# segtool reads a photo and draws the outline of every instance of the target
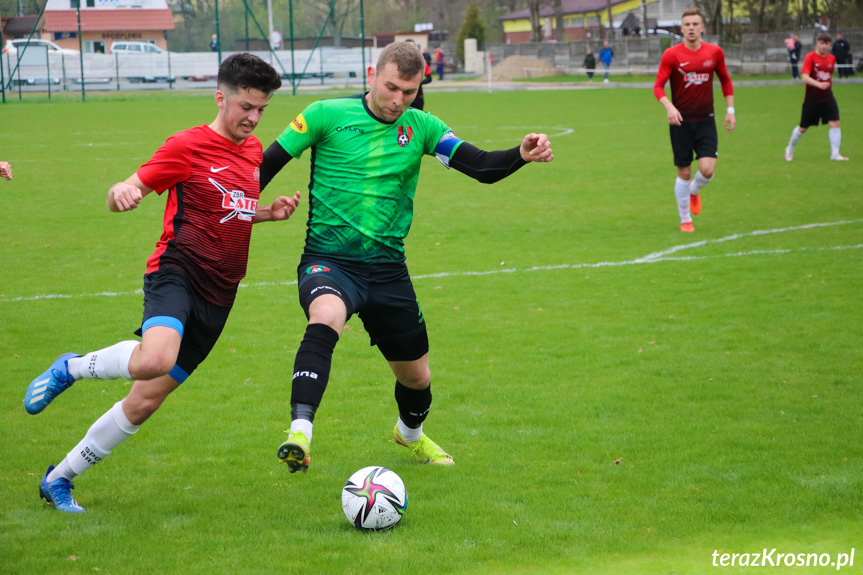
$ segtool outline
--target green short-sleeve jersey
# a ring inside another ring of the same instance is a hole
[[[423,155],[434,155],[437,143],[452,131],[441,120],[430,114],[410,108],[394,123],[388,124],[373,115],[362,96],[317,101],[309,106],[276,139],[283,149],[294,158],[299,158],[306,149],[311,148],[310,211],[305,253],[366,262],[385,262],[404,261],[404,241],[412,222],[414,197]]]

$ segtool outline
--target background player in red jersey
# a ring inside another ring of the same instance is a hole
[[[150,192],[168,192],[162,234],[154,254],[149,258],[144,283],[144,314],[140,341],[130,340],[81,356],[69,352],[60,356],[49,369],[29,384],[24,401],[29,414],[40,413],[53,399],[79,379],[135,379],[129,395],[102,415],[56,468],[51,465],[40,483],[40,495],[59,509],[73,514],[85,511],[71,496],[72,479],[96,464],[136,431],[208,355],[226,323],[240,281],[245,274],[252,223],[288,219],[299,203],[299,192],[290,198],[281,196],[269,206],[259,206],[259,166],[262,160],[262,145],[252,134],[274,92],[282,85],[279,76],[269,64],[250,54],[233,54],[220,65],[215,101],[219,111],[213,123],[180,132],[169,138],[153,157],[124,182],[117,183],[108,191],[107,204],[111,212],[133,211]]]
[[[681,232],[694,232],[691,214],[699,215],[701,208],[699,190],[712,180],[715,171],[718,153],[718,137],[714,118],[713,81],[714,72],[719,78],[727,109],[723,125],[730,133],[735,126],[733,86],[725,64],[724,52],[717,46],[700,41],[704,26],[701,11],[695,8],[683,12],[681,28],[685,41],[663,52],[654,88],[654,95],[665,108],[670,126],[670,135],[677,175],[675,190],[681,224]],[[691,165],[694,153],[698,163],[698,172],[691,179]],[[664,85],[670,79],[672,99],[665,94]]]
[[[803,133],[811,126],[818,126],[819,122],[829,124],[828,136],[831,148],[830,160],[847,162],[848,158],[840,154],[841,135],[839,109],[832,91],[832,77],[837,60],[830,52],[833,37],[827,33],[820,33],[817,39],[816,50],[806,55],[801,73],[801,77],[806,85],[800,124],[794,128],[784,156],[786,161],[792,161],[794,150]]]

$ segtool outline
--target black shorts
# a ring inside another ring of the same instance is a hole
[[[371,346],[377,346],[388,361],[414,361],[427,353],[429,348],[426,324],[421,310],[405,263],[376,264],[330,260],[304,254],[298,268],[299,300],[308,318],[311,302],[320,295],[329,294],[339,296],[345,304],[348,318],[357,313],[370,337]]]
[[[840,121],[838,105],[835,98],[827,101],[817,102],[803,103],[800,123],[799,127],[806,128],[813,126],[818,126],[820,120],[820,123],[827,124],[832,121]]]
[[[181,384],[208,355],[218,339],[226,323],[231,308],[216,305],[208,301],[194,289],[186,277],[178,270],[164,269],[152,272],[144,276],[144,314],[141,328],[134,333],[140,336],[147,329],[154,326],[166,326],[175,329],[180,333],[182,340],[175,367],[171,370],[170,375]]]
[[[678,167],[686,167],[691,165],[694,152],[696,160],[703,157],[711,157],[716,158],[718,154],[718,137],[715,120],[699,122],[683,122],[680,126],[670,125],[670,136],[674,159],[674,165]]]

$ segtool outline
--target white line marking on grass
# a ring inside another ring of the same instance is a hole
[[[667,255],[686,249],[701,247],[708,244],[715,243],[721,243],[747,237],[801,230],[841,225],[854,224],[863,222],[863,220],[852,220],[826,223],[818,223],[768,230],[758,230],[751,232],[739,234],[735,234],[713,240],[708,240],[675,246],[666,250],[650,254],[639,260],[647,262],[663,258]]]
[[[761,255],[778,255],[796,252],[816,252],[858,249],[863,249],[863,244],[810,248],[804,247],[792,249],[760,250],[745,251],[708,256],[682,256],[672,257],[672,255],[683,250],[702,247],[707,245],[722,243],[748,237],[825,227],[863,223],[863,219],[846,221],[808,224],[800,226],[755,231],[731,235],[711,240],[706,240],[675,246],[637,259],[615,262],[605,262],[555,265],[551,266],[536,266],[522,269],[510,268],[482,271],[444,272],[411,276],[413,280],[440,278],[493,275],[509,273],[611,267],[680,261],[691,261],[730,257],[741,257]],[[141,289],[136,290],[72,295],[66,294],[47,294],[9,298],[0,298],[0,303],[93,297],[114,297],[128,295],[139,295],[143,293]],[[296,285],[298,281],[285,281],[283,282],[271,282],[241,283],[239,288],[278,287]]]

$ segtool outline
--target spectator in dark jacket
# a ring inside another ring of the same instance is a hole
[[[596,65],[596,59],[591,50],[588,47],[584,61],[584,67],[587,71],[588,81],[592,83],[592,79]]]
[[[851,63],[852,54],[850,45],[841,33],[837,33],[837,38],[833,43],[831,52],[836,59],[836,66],[838,70],[838,74],[840,78],[850,77],[852,68]]]

